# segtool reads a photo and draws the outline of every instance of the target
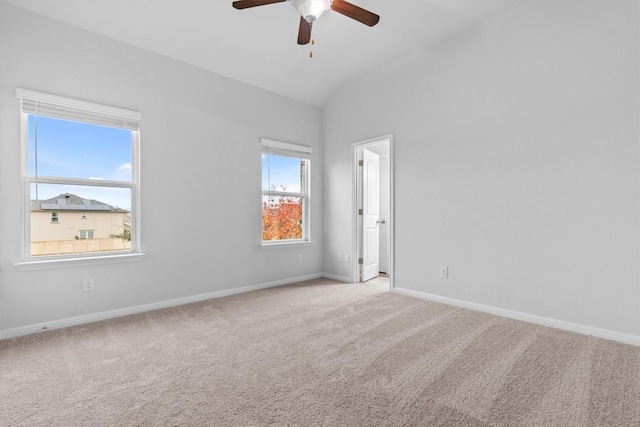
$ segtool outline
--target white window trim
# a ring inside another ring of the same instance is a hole
[[[310,160],[305,168],[306,193],[302,192],[300,193],[265,190],[261,190],[261,198],[266,195],[299,198],[303,198],[303,226],[301,239],[273,240],[261,240],[261,248],[266,249],[283,248],[301,246],[306,246],[313,243],[311,239],[310,221],[311,217],[311,161],[312,147],[289,143],[265,138],[261,138],[261,152],[281,156],[286,156]]]
[[[98,256],[90,256],[73,258],[55,259],[50,259],[34,261],[25,261],[12,264],[19,271],[36,271],[62,268],[81,267],[110,264],[140,261],[145,255],[144,253],[128,254],[114,254],[110,255]]]
[[[88,186],[110,186],[130,188],[132,201],[131,214],[131,220],[133,224],[131,238],[132,246],[130,250],[118,251],[111,251],[103,254],[92,253],[39,257],[31,256],[30,223],[29,215],[31,210],[30,187],[32,180],[28,172],[28,113],[23,112],[22,105],[20,114],[21,120],[21,176],[23,184],[23,202],[22,223],[23,235],[21,243],[21,261],[13,264],[18,271],[26,271],[135,261],[139,261],[144,255],[140,249],[140,133],[139,129],[142,116],[140,112],[49,94],[21,88],[16,88],[16,95],[21,102],[26,100],[52,104],[70,109],[83,110],[88,113],[122,121],[123,127],[132,131],[132,176],[131,183],[123,183],[115,181],[93,180],[38,176],[38,183],[72,184]],[[89,120],[87,123],[96,123]]]
[[[264,250],[277,249],[293,248],[309,246],[313,245],[316,242],[312,241],[294,240],[288,240],[284,241],[264,241],[260,244],[260,248]]]

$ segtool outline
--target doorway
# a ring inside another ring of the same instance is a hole
[[[388,280],[390,290],[394,287],[393,274],[394,259],[393,242],[393,134],[379,137],[352,144],[353,170],[353,215],[352,256],[355,261],[352,276],[354,282],[364,282],[373,280],[377,282]]]

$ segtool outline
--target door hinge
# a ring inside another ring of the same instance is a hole
[[[358,260],[358,264],[361,265],[363,264],[363,258],[359,258]]]
[[[358,209],[358,215],[363,215],[363,209]]]
[[[363,166],[363,160],[359,160],[358,164],[359,166]]]

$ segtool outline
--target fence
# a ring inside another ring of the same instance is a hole
[[[131,242],[117,238],[100,238],[96,239],[57,240],[49,241],[31,241],[31,256],[46,255],[57,255],[78,253],[97,252],[120,250],[127,250],[131,248]]]

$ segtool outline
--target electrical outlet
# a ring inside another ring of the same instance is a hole
[[[91,278],[84,278],[82,281],[82,289],[85,293],[86,292],[94,291],[94,280],[91,276]]]
[[[444,266],[441,266],[440,269],[440,278],[448,278],[448,267]]]
[[[337,261],[340,262],[342,261],[342,253],[339,252],[337,256]]]
[[[301,263],[303,262],[303,256],[304,255],[300,254],[298,256],[298,262]]]
[[[349,255],[350,254],[346,253],[344,255],[344,262],[347,263],[349,262]]]

